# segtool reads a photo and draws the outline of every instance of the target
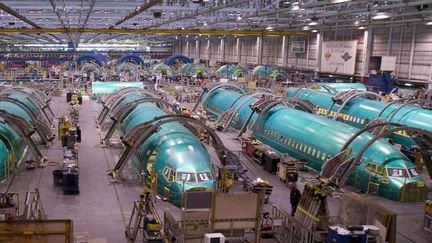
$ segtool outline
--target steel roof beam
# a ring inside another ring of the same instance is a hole
[[[136,8],[134,11],[123,17],[113,25],[109,28],[113,28],[119,25],[136,16],[154,6],[162,2],[162,0],[151,0]]]
[[[122,34],[126,35],[135,34],[149,35],[147,34],[158,35],[200,35],[198,34],[207,35],[230,35],[247,36],[270,35],[278,36],[285,35],[302,35],[307,32],[295,30],[289,31],[276,31],[254,30],[204,30],[194,29],[196,30],[187,29],[183,30],[179,29],[114,29],[103,29],[87,28],[83,29],[79,28],[71,28],[67,29],[59,28],[46,28],[36,29],[32,28],[27,29],[7,28],[0,28],[0,33],[7,33],[11,34],[16,33],[22,33],[31,34],[37,33],[60,34],[76,33],[91,34]]]
[[[55,0],[50,0],[51,5],[53,9],[53,10],[57,16],[59,21],[63,27],[64,28],[66,29],[67,28],[61,16],[60,15],[59,11],[57,9],[56,5]],[[73,43],[72,37],[71,39],[70,33],[67,33],[68,37],[71,43],[72,41]]]
[[[38,25],[24,16],[15,11],[6,5],[2,3],[0,3],[0,9],[17,18],[28,24],[33,27],[38,29],[42,28],[42,27]],[[55,36],[51,35],[51,36],[59,41],[61,40]]]
[[[250,2],[249,0],[239,0],[241,1],[236,1],[225,4],[220,6],[214,7],[210,7],[203,10],[198,10],[195,12],[191,14],[187,14],[183,16],[179,17],[176,17],[169,19],[166,21],[149,26],[147,28],[159,27],[160,26],[171,23],[186,19],[192,18],[201,15],[220,10],[231,7]]]

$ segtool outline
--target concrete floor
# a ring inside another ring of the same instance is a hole
[[[106,131],[101,131],[95,128],[94,120],[100,111],[101,106],[93,101],[85,100],[80,110],[80,124],[82,131],[82,141],[79,145],[80,181],[80,195],[63,195],[61,188],[53,187],[52,171],[57,168],[53,166],[31,170],[20,169],[12,183],[11,191],[16,191],[24,195],[26,191],[33,190],[36,186],[40,191],[45,211],[50,219],[62,219],[69,218],[73,220],[76,239],[76,242],[92,242],[97,243],[110,242],[114,243],[127,242],[124,233],[127,224],[132,210],[133,201],[137,200],[142,188],[130,167],[126,168],[124,174],[126,181],[122,183],[112,183],[111,178],[107,175],[107,171],[114,167],[121,149],[115,146],[111,148],[101,148],[99,141]],[[372,199],[381,203],[398,214],[397,224],[398,242],[431,242],[432,238],[428,233],[422,230],[422,226],[424,210],[424,203],[399,203],[376,197],[371,196]],[[255,163],[239,153],[241,160],[254,175],[269,180],[274,187],[273,193],[270,197],[270,201],[289,211],[289,191],[284,183],[280,181],[276,175],[270,174]],[[48,160],[62,162],[62,150],[57,139],[49,149],[42,149]],[[240,144],[235,138],[236,133],[219,134],[226,146],[234,151],[241,151]],[[56,115],[68,113],[65,97],[53,97],[52,108]],[[337,199],[329,198],[329,206],[331,215],[336,215],[339,203]],[[301,190],[305,182],[312,180],[314,176],[307,173],[302,173],[299,185]],[[164,208],[176,209],[168,203],[157,201],[158,212],[163,212]],[[215,154],[211,152],[212,156],[216,159]]]

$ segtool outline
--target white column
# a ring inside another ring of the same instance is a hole
[[[316,62],[317,64],[315,68],[315,71],[318,72],[320,71],[321,64],[322,50],[322,44],[323,40],[324,32],[317,34],[317,45],[316,50],[317,62]]]
[[[241,63],[241,37],[237,37],[236,46],[236,59],[237,63]]]
[[[211,45],[210,36],[209,36],[207,41],[207,45],[208,53],[207,53],[208,55],[207,60],[210,61],[211,59]]]
[[[309,68],[309,53],[310,41],[310,37],[308,34],[306,44],[306,63],[305,67],[308,68]]]
[[[416,33],[416,29],[417,25],[414,25],[413,30],[411,42],[411,48],[410,55],[409,68],[408,79],[411,79],[412,77],[413,60],[414,56],[415,47]]]
[[[392,43],[393,33],[393,26],[390,26],[389,31],[388,37],[387,48],[387,56],[390,56],[391,54]]]
[[[257,64],[260,65],[262,64],[262,40],[263,42],[262,36],[258,36],[257,39],[256,43],[257,53]]]
[[[190,51],[189,44],[189,40],[186,40],[186,46],[185,55],[189,57],[190,57]]]
[[[196,58],[194,59],[194,63],[199,63],[199,62],[201,58],[200,43],[200,39],[198,39],[200,38],[196,39],[195,44],[196,53],[194,54],[196,54]]]
[[[361,74],[361,78],[367,77],[369,74],[369,65],[371,53],[372,45],[372,41],[373,29],[370,27],[369,27],[365,30],[364,35],[364,40],[362,53],[362,57]]]
[[[282,66],[285,67],[287,66],[288,54],[288,38],[287,36],[283,36],[282,41],[282,57],[281,55],[282,59]]]
[[[220,40],[220,56],[221,62],[225,62],[225,39],[223,36]]]

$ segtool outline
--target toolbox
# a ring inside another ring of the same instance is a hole
[[[62,183],[63,193],[66,195],[75,194],[79,194],[79,173],[77,172],[73,172],[65,171],[67,172],[63,172]]]
[[[271,150],[267,150],[264,154],[264,168],[267,172],[272,173],[276,173],[278,166],[277,166],[280,161],[280,155],[276,152]]]

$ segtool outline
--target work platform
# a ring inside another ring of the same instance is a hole
[[[35,188],[39,189],[45,211],[49,219],[72,219],[73,223],[76,242],[110,243],[127,242],[124,232],[133,208],[133,202],[138,199],[143,188],[131,167],[127,166],[123,171],[124,183],[113,183],[112,179],[107,172],[113,168],[120,155],[122,148],[115,145],[111,147],[104,148],[99,144],[107,130],[101,131],[95,127],[94,122],[101,109],[101,104],[85,99],[80,109],[80,125],[82,132],[82,142],[78,144],[80,169],[80,194],[74,195],[64,195],[58,187],[54,187],[52,172],[58,166],[52,166],[48,163],[46,167],[26,171],[22,164],[11,184],[10,192],[20,192],[20,196]],[[430,234],[423,230],[424,203],[401,203],[373,196],[368,197],[397,213],[397,242],[430,242],[431,238]],[[273,191],[269,201],[290,213],[289,191],[285,183],[281,182],[277,175],[266,172],[263,168],[241,153],[241,146],[237,138],[237,133],[218,133],[225,145],[237,154],[243,163],[252,174],[270,181]],[[46,156],[49,162],[62,162],[63,151],[58,140],[54,139],[50,148],[41,148],[42,153]],[[52,110],[57,116],[68,112],[66,101],[65,97],[53,97]],[[167,202],[157,200],[156,209],[161,216],[167,207],[175,214],[179,214],[179,210]],[[306,181],[314,180],[314,175],[306,172],[301,172],[298,184],[301,191]],[[331,216],[336,214],[339,206],[338,199],[329,197],[329,208]],[[217,160],[216,154],[210,149],[212,159]],[[430,180],[425,177],[429,188],[431,188]],[[114,134],[113,140],[118,140],[118,135]],[[276,242],[273,240],[265,240],[262,242]],[[193,104],[184,104],[190,108]],[[266,206],[264,211],[269,210],[269,206]]]

